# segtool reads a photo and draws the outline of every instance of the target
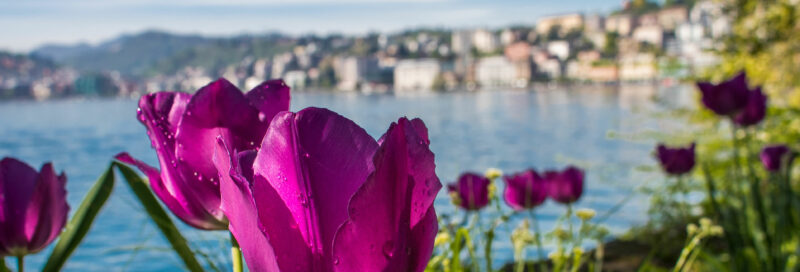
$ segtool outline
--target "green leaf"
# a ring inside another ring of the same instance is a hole
[[[121,163],[114,162],[113,165],[115,165],[127,182],[129,186],[141,203],[150,217],[171,245],[173,249],[180,257],[189,271],[203,271],[202,267],[195,257],[186,240],[181,234],[168,215],[161,206],[159,202],[152,193],[147,183],[133,170],[127,166]]]
[[[46,272],[53,271],[59,271],[73,251],[76,249],[89,230],[96,216],[111,194],[114,184],[114,177],[111,164],[91,188],[70,220],[67,224],[63,233],[61,233],[60,238],[42,270]]]
[[[6,266],[5,261],[5,257],[1,256],[0,257],[0,272],[7,272],[11,270]]]

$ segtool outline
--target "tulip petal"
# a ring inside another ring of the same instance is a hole
[[[179,175],[181,171],[173,170],[167,170],[163,172],[172,182],[167,183],[162,177],[158,170],[141,161],[135,159],[128,154],[124,152],[115,156],[116,159],[124,163],[136,166],[141,171],[148,177],[149,183],[153,191],[159,198],[170,210],[175,215],[185,223],[196,228],[209,230],[214,229],[226,229],[227,226],[223,219],[221,210],[218,214],[212,214],[201,204],[199,199],[196,195],[197,191],[185,185],[184,178],[175,176],[171,177],[167,175]],[[168,169],[168,167],[162,162],[161,169]]]
[[[262,83],[247,93],[246,96],[249,101],[251,106],[259,110],[259,114],[258,117],[260,121],[269,123],[275,115],[282,111],[288,111],[290,104],[290,90],[289,86],[285,84],[283,80],[270,80]]]
[[[516,210],[522,210],[532,208],[543,203],[547,196],[547,191],[545,181],[533,170],[529,170],[512,176],[508,176],[504,178],[506,185],[504,193],[504,199],[509,206]]]
[[[422,135],[411,121],[403,118],[398,123],[392,124],[374,158],[375,170],[360,189],[353,195],[348,208],[349,219],[338,230],[334,244],[334,270],[339,271],[422,271],[432,252],[432,246],[438,226],[435,222],[435,213],[432,209],[432,203],[441,186],[435,174],[433,155]]]
[[[12,248],[24,247],[27,243],[26,238],[22,235],[25,231],[26,209],[29,204],[36,186],[38,175],[35,169],[24,163],[13,158],[5,158],[0,161],[0,192],[5,198],[2,206],[4,217],[0,224],[0,244],[6,253]]]
[[[214,183],[213,179],[218,175],[212,162],[207,158],[212,158],[215,147],[217,137],[221,135],[232,144],[231,148],[238,150],[254,149],[263,134],[267,123],[258,121],[258,110],[250,105],[250,102],[239,89],[226,80],[220,79],[200,89],[197,93],[193,95],[179,124],[176,136],[177,145],[175,151],[180,162],[185,163],[187,169],[192,169],[197,175],[197,180],[206,183]]]
[[[255,153],[244,153],[234,158],[220,138],[218,143],[213,161],[220,172],[220,189],[222,196],[222,208],[230,222],[229,229],[239,243],[244,257],[251,271],[279,271],[274,252],[264,233],[260,230],[258,217],[254,216],[257,212],[250,184],[245,177],[245,170],[242,166],[247,165],[246,161],[254,159]]]
[[[378,144],[361,128],[352,121],[326,109],[308,108],[297,113],[281,112],[273,119],[254,164],[254,193],[261,220],[261,224],[276,252],[289,252],[298,245],[294,243],[292,235],[286,235],[287,228],[280,228],[287,220],[273,220],[274,216],[264,211],[285,207],[297,225],[306,247],[311,249],[312,259],[302,256],[278,256],[280,266],[285,270],[293,270],[297,267],[311,266],[310,271],[324,270],[329,272],[331,263],[329,254],[336,230],[347,218],[347,203],[355,191],[362,185],[373,168],[371,160]]]
[[[43,249],[58,236],[66,223],[69,207],[66,201],[66,177],[63,173],[59,176],[56,175],[51,163],[46,163],[42,167],[37,179],[34,191],[26,212],[25,221],[25,238],[28,239],[28,251],[32,254]]]

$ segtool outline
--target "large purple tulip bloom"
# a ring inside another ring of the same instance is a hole
[[[491,182],[489,179],[482,175],[474,173],[463,173],[456,182],[448,185],[448,191],[456,197],[458,197],[457,204],[464,209],[469,210],[479,210],[488,205],[489,203],[489,186]]]
[[[674,175],[680,175],[690,172],[695,165],[695,145],[693,142],[689,147],[683,148],[678,147],[674,148],[668,147],[662,144],[657,145],[656,154],[662,168],[667,174]]]
[[[535,171],[531,169],[511,176],[505,176],[504,178],[506,185],[504,193],[504,198],[507,204],[515,210],[521,210],[530,209],[540,205],[546,200],[547,194],[547,186],[543,178]]]
[[[757,124],[763,120],[766,115],[767,102],[767,98],[762,92],[760,87],[749,93],[748,101],[742,111],[734,117],[734,121],[737,125],[744,126],[749,126]]]
[[[719,115],[728,116],[732,116],[740,112],[748,104],[749,91],[745,73],[743,72],[728,80],[717,85],[707,82],[696,83],[702,94],[702,102],[707,108]]]
[[[195,95],[179,92],[161,92],[145,95],[139,101],[139,120],[146,126],[148,134],[159,159],[160,171],[137,160],[122,152],[117,157],[120,161],[135,165],[148,176],[153,191],[177,217],[186,223],[198,229],[215,230],[227,229],[228,223],[220,207],[221,201],[219,186],[218,173],[212,161],[217,135],[224,135],[232,147],[238,150],[258,148],[270,121],[277,112],[288,110],[290,97],[289,88],[280,80],[267,81],[245,94],[225,79],[219,79],[202,88]]]
[[[438,227],[433,201],[441,186],[435,173],[434,154],[430,151],[427,130],[421,120],[402,118],[391,126],[384,136],[377,142],[352,121],[326,109],[308,108],[296,113],[286,112],[278,114],[267,131],[260,150],[237,152],[221,136],[214,161],[220,172],[223,209],[230,221],[230,230],[239,243],[248,266],[253,271],[422,271],[431,256]]]
[[[794,156],[791,154],[791,150],[785,145],[775,145],[769,146],[763,148],[760,154],[760,158],[765,168],[766,169],[771,172],[775,172],[781,169],[784,161],[782,160],[786,159],[790,163]]]
[[[584,174],[581,170],[573,166],[569,166],[564,171],[549,171],[545,172],[544,177],[548,186],[548,193],[549,197],[557,202],[564,204],[572,203],[578,200],[581,196],[583,192]]]
[[[66,192],[65,187],[67,179],[65,174],[56,175],[51,163],[44,164],[39,172],[23,162],[12,158],[3,158],[0,162],[0,256],[21,256],[40,251],[53,241],[61,232],[66,223],[69,207],[66,201]]]

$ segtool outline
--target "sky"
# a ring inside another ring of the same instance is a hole
[[[289,34],[327,33],[362,34],[371,31],[391,32],[418,27],[444,27],[451,28],[474,27],[499,27],[517,24],[534,24],[539,17],[572,12],[607,13],[621,6],[621,0],[376,0],[230,0],[226,1],[208,0],[0,0],[0,50],[26,52],[44,44],[74,44],[83,42],[94,44],[125,34],[130,34],[148,30],[160,30],[177,33],[201,34],[211,36],[231,36],[248,33],[255,34],[277,31]]]

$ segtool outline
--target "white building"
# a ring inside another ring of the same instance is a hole
[[[562,60],[566,60],[569,57],[570,53],[570,45],[568,41],[558,40],[560,41],[553,41],[548,43],[547,46],[547,51],[552,55],[557,57]]]
[[[472,37],[472,41],[473,45],[478,51],[486,53],[493,52],[498,48],[498,41],[496,36],[492,32],[485,29],[479,29],[474,32]]]
[[[395,92],[420,91],[427,91],[431,90],[435,81],[441,70],[439,62],[433,59],[423,59],[417,60],[409,59],[407,60],[402,60],[397,63],[394,70],[394,88]]]
[[[347,91],[353,91],[357,90],[359,84],[363,81],[366,68],[366,61],[362,58],[351,56],[349,57],[337,58],[334,65],[335,72],[338,79],[337,88],[338,90]]]
[[[551,79],[555,79],[562,76],[562,70],[561,63],[558,59],[554,58],[549,58],[536,63],[536,69],[538,73],[546,76]]]
[[[503,56],[494,56],[480,59],[477,63],[475,72],[477,82],[483,87],[503,87],[508,86],[521,88],[526,87],[530,79],[530,65],[526,62],[513,63]]]
[[[285,83],[293,89],[301,89],[305,88],[307,76],[305,71],[299,70],[293,70],[285,72],[283,79]]]
[[[471,31],[463,30],[453,31],[451,38],[451,43],[452,51],[457,54],[468,54],[472,47],[472,35]]]
[[[645,25],[638,27],[633,31],[632,38],[639,42],[645,42],[654,45],[659,48],[663,47],[664,32],[661,26],[657,25]]]
[[[607,32],[616,32],[620,35],[624,36],[628,36],[636,26],[636,22],[634,17],[630,15],[626,14],[619,14],[617,15],[612,15],[606,18],[605,23],[605,28]]]
[[[641,53],[634,54],[622,55],[619,60],[619,76],[621,81],[650,81],[655,80],[658,73],[655,60],[655,56],[651,54]]]

